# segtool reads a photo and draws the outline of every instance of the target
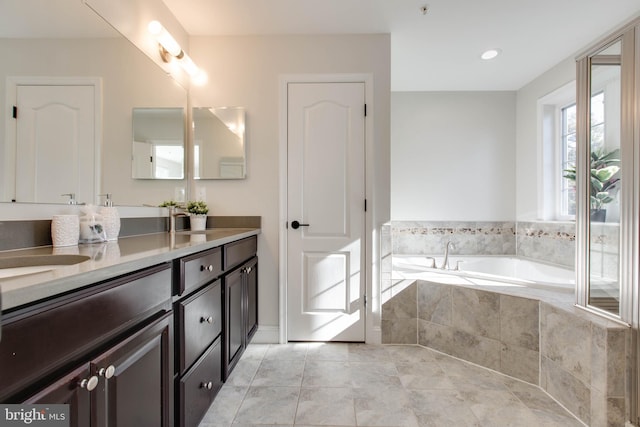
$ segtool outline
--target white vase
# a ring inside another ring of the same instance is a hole
[[[207,216],[203,214],[191,214],[190,217],[190,228],[192,231],[196,231],[205,230],[206,228],[206,224]]]

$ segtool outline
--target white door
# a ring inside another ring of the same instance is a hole
[[[95,175],[95,106],[93,86],[52,86],[48,85],[26,86],[19,85],[16,89],[17,120],[16,127],[16,163],[15,198],[18,202],[25,201],[44,203],[63,203],[69,199],[60,195],[73,192],[79,202],[94,203]]]
[[[152,144],[148,142],[133,141],[133,145],[132,166],[133,170],[132,174],[132,178],[137,179],[150,179],[154,178],[154,162],[153,164],[154,156]]]
[[[288,83],[288,164],[287,297],[287,337],[289,341],[340,341],[361,342],[365,340],[365,277],[364,273],[365,183],[365,150],[364,83]],[[295,229],[296,221],[302,225]]]

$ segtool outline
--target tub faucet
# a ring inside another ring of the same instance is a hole
[[[175,218],[179,216],[189,216],[184,212],[180,212],[176,211],[176,207],[174,206],[169,206],[169,222],[170,220],[169,227],[169,233],[175,233]]]
[[[439,268],[443,270],[448,269],[449,260],[448,262],[449,253],[449,250],[455,250],[455,246],[453,242],[452,241],[448,241],[445,247],[445,250],[443,262],[441,266]]]

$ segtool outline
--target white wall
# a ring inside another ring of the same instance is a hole
[[[262,219],[262,234],[259,238],[259,322],[261,327],[277,326],[279,322],[279,308],[278,275],[280,240],[279,200],[282,195],[279,190],[279,170],[287,166],[279,163],[279,87],[281,76],[295,74],[372,73],[374,98],[371,103],[370,117],[374,122],[374,151],[368,154],[368,166],[371,178],[367,183],[373,222],[376,229],[389,218],[389,145],[390,49],[390,35],[347,35],[341,36],[274,36],[194,37],[190,39],[190,54],[194,61],[208,73],[209,83],[202,87],[192,86],[190,92],[192,107],[242,106],[246,108],[247,166],[247,179],[235,181],[199,181],[195,183],[195,195],[204,188],[211,215],[260,215]],[[370,239],[367,251],[372,260],[375,243]]]
[[[540,219],[542,207],[541,202],[541,186],[542,182],[540,178],[542,157],[540,150],[539,138],[542,130],[538,121],[538,100],[575,79],[575,59],[568,58],[517,91],[517,106],[516,155],[515,159],[516,171],[516,217],[517,221],[523,221]]]
[[[457,220],[488,221],[515,220],[515,138],[516,98],[514,92],[393,92],[391,98],[391,216],[393,220]]]

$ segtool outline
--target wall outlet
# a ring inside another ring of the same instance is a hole
[[[174,190],[174,200],[179,203],[184,202],[186,201],[185,196],[186,192],[184,187],[175,187]]]

